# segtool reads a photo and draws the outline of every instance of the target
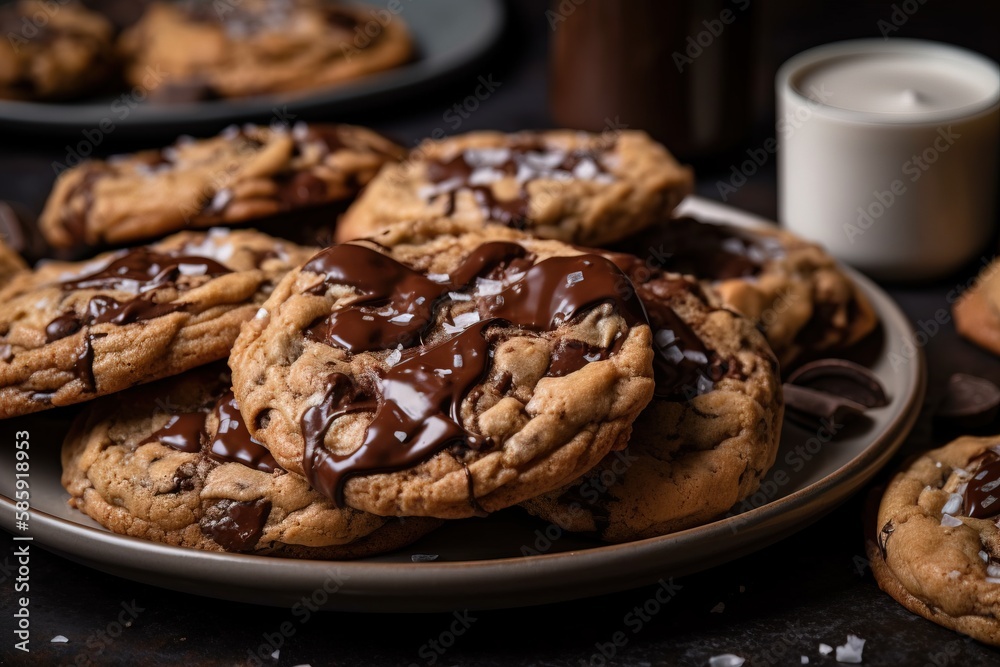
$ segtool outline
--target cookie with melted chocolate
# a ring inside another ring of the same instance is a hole
[[[794,361],[850,346],[862,339],[877,326],[877,316],[864,294],[821,247],[778,229],[761,227],[747,228],[701,221],[690,216],[663,221],[613,246],[617,250],[637,255],[643,260],[634,269],[641,274],[669,272],[693,275],[721,296],[723,303],[754,321],[763,331],[783,366],[790,366]]]
[[[171,375],[227,356],[243,322],[253,317],[276,283],[292,268],[308,258],[316,250],[283,242],[258,232],[215,229],[208,232],[183,232],[151,245],[108,253],[86,262],[50,262],[15,275],[0,290],[3,307],[0,322],[0,418],[81,402]]]
[[[39,219],[39,227],[52,246],[73,248],[124,244],[163,236],[180,230],[225,225],[261,224],[282,215],[287,218],[277,227],[281,235],[300,242],[315,244],[305,235],[313,231],[301,221],[303,211],[326,212],[327,237],[331,236],[335,215],[328,209],[353,199],[384,164],[399,160],[404,152],[391,141],[365,128],[343,125],[307,125],[300,122],[291,128],[283,126],[232,126],[213,138],[197,140],[185,136],[167,148],[85,162],[60,174]]]
[[[398,225],[373,239],[326,248],[281,282],[263,308],[265,314],[246,325],[230,356],[235,394],[250,430],[286,469],[303,474],[313,487],[341,505],[385,515],[411,515],[459,518],[494,511],[558,487],[594,466],[610,451],[623,445],[636,416],[653,395],[652,341],[646,314],[627,277],[611,260],[553,241],[539,240],[498,225],[468,233],[453,219]]]
[[[632,279],[653,331],[655,396],[633,425],[627,449],[609,454],[598,466],[570,484],[521,504],[527,511],[568,531],[586,533],[608,542],[624,542],[666,534],[712,521],[755,492],[775,459],[780,438],[783,404],[778,364],[767,343],[751,321],[724,307],[694,279],[647,269],[639,258],[630,255],[606,253]]]
[[[508,134],[496,132],[476,132],[421,144],[400,164],[385,168],[343,216],[335,233],[340,241],[368,236],[391,223],[445,216],[466,223],[472,228],[492,224],[524,230],[536,236],[595,246],[619,240],[669,215],[682,198],[691,192],[693,184],[691,169],[681,166],[665,148],[642,132],[629,130],[599,134],[559,130]]]
[[[229,389],[229,374],[224,365],[216,364],[96,402],[78,416],[63,446],[63,484],[71,496],[69,503],[113,532],[173,545],[209,550],[289,557],[335,559],[355,558],[397,549],[428,532],[441,523],[431,519],[388,519],[350,509],[337,509],[329,499],[312,490],[304,478],[284,470],[248,432]]]
[[[965,436],[911,460],[893,478],[884,492],[867,549],[873,572],[880,587],[908,609],[938,624],[995,646],[1000,645],[1000,436],[984,437]]]
[[[162,72],[163,80],[151,93],[153,102],[186,102],[328,88],[400,65],[411,59],[414,49],[405,21],[399,12],[376,12],[364,5],[328,0],[243,0],[231,3],[211,3],[195,0],[153,2],[139,21],[124,32],[118,46],[128,60],[124,76],[132,85],[148,85],[148,70]]]

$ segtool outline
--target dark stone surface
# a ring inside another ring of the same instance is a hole
[[[460,636],[449,633],[457,618],[445,614],[417,616],[320,613],[302,623],[287,610],[237,604],[179,594],[106,575],[36,549],[31,560],[32,653],[28,657],[13,650],[14,542],[0,534],[0,660],[3,664],[204,665],[545,665],[555,667],[586,665],[706,665],[713,654],[732,653],[747,657],[747,665],[798,665],[805,654],[813,665],[836,665],[832,656],[820,657],[817,644],[842,645],[848,632],[865,638],[864,665],[1000,665],[999,653],[913,615],[878,590],[864,556],[861,516],[867,490],[813,526],[765,550],[704,573],[675,580],[681,587],[671,601],[644,619],[635,609],[650,603],[655,587],[575,602],[520,610],[473,612]],[[462,80],[432,95],[359,118],[341,119],[370,124],[411,143],[439,128],[448,133],[484,128],[514,129],[549,125],[544,102],[546,25],[542,3],[518,2],[504,48]],[[763,82],[773,73],[766,65],[810,44],[850,36],[879,36],[875,21],[891,12],[891,3],[844,3],[817,10],[812,3],[770,3],[763,13],[769,51],[761,54]],[[1000,361],[958,338],[949,320],[925,341],[931,388],[919,423],[897,459],[946,440],[950,434],[932,432],[931,414],[951,373],[963,371],[1000,381]],[[38,211],[52,179],[51,163],[64,157],[67,141],[14,138],[0,128],[0,198],[17,200]],[[930,2],[894,35],[948,39],[997,55],[988,36],[996,34],[995,14],[982,3],[949,3],[970,15],[949,21]],[[976,261],[965,270],[933,285],[888,287],[918,329],[931,330],[930,321],[949,310],[949,292],[964,289],[979,267]],[[773,218],[776,211],[773,160],[730,197],[729,203]],[[700,169],[699,193],[718,198],[718,181],[728,179],[733,158]],[[491,76],[502,85],[473,111],[460,107],[477,85],[477,76]],[[756,136],[747,139],[747,148],[759,146],[769,135],[766,100],[759,105],[763,120]],[[278,661],[269,656],[285,622],[294,633],[282,640]],[[136,147],[110,141],[98,148],[104,154]],[[71,639],[67,644],[49,644],[49,638],[61,634]],[[450,645],[442,655],[433,647]]]

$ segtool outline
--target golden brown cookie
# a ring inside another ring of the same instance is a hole
[[[522,229],[536,236],[593,246],[619,240],[667,216],[693,186],[692,170],[677,163],[665,148],[640,131],[597,134],[560,130],[509,134],[494,132],[475,132],[438,141],[428,140],[417,147],[403,163],[384,169],[345,214],[338,225],[337,239],[341,241],[368,236],[392,223],[442,216],[473,224],[494,223]]]
[[[705,523],[720,516],[757,490],[760,481],[773,464],[780,440],[783,406],[778,364],[766,341],[750,320],[722,307],[693,279],[651,270],[638,257],[612,256],[626,274],[631,276],[653,327],[655,396],[635,422],[626,450],[609,454],[601,464],[568,486],[521,503],[529,512],[568,531],[588,533],[608,542],[623,542],[666,534]]]
[[[35,100],[63,100],[98,91],[114,75],[116,64],[113,42],[113,26],[100,14],[90,11],[77,2],[56,2],[41,0],[19,0],[0,7],[0,32],[4,37],[0,42],[0,99]]]
[[[640,275],[660,270],[693,275],[719,294],[725,305],[738,311],[760,326],[782,365],[786,366],[798,358],[847,347],[859,341],[877,326],[877,316],[864,294],[821,247],[778,229],[737,227],[685,217],[663,221],[613,247],[646,260],[636,268]]]
[[[372,239],[327,248],[285,279],[242,332],[230,356],[234,390],[250,430],[288,470],[306,475],[313,487],[345,505],[382,515],[411,515],[459,518],[500,509],[565,484],[590,468],[625,441],[635,417],[652,396],[652,351],[649,325],[627,279],[611,261],[554,241],[539,240],[497,225],[468,232],[456,221],[442,220],[398,225]]]
[[[1000,260],[996,260],[985,269],[982,278],[970,289],[966,291],[953,307],[956,328],[960,335],[995,354],[1000,355]]]
[[[251,318],[284,274],[313,254],[314,250],[284,243],[258,232],[217,229],[204,233],[182,232],[155,244],[105,254],[84,263],[51,262],[14,276],[0,293],[0,418],[81,402],[189,369],[227,356],[243,322]]]
[[[58,247],[122,244],[153,238],[184,229],[257,222],[274,215],[352,199],[385,163],[401,159],[403,150],[380,135],[364,128],[344,125],[307,125],[299,122],[293,127],[247,125],[227,128],[218,136],[200,141],[186,136],[170,147],[84,163],[60,174],[38,223],[49,242]],[[297,218],[287,222],[296,226]]]
[[[930,451],[912,461],[893,477],[882,498],[878,513],[875,539],[868,541],[868,555],[879,586],[911,611],[941,625],[994,645],[1000,644],[1000,487],[1000,436],[987,437],[962,437],[941,448]]]
[[[138,86],[150,68],[163,75],[164,82],[154,91],[153,99],[167,102],[236,97],[325,88],[403,64],[412,57],[413,49],[409,33],[399,12],[380,11],[362,4],[322,0],[243,0],[239,2],[154,2],[139,22],[124,32],[118,44],[127,61],[126,78]]]
[[[436,527],[440,522],[425,518],[387,519],[349,509],[336,509],[329,500],[309,488],[307,481],[282,469],[261,445],[252,439],[244,426],[230,391],[228,369],[219,363],[96,402],[77,418],[63,446],[63,484],[72,496],[68,503],[114,532],[173,545],[210,550],[290,557],[337,559],[361,557],[399,548]]]

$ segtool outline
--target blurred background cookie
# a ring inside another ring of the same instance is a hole
[[[0,41],[0,99],[53,101],[64,100],[100,92],[115,76],[117,65],[113,43],[114,29],[110,22],[101,15],[85,8],[77,2],[58,3],[41,0],[21,0],[0,6],[0,30],[5,38]]]
[[[184,102],[323,88],[399,65],[411,58],[414,49],[404,21],[394,14],[369,11],[363,6],[327,0],[246,0],[230,3],[187,0],[178,3],[154,2],[136,24],[124,31],[118,44],[126,64],[125,77],[132,85],[140,85],[149,68],[162,73],[166,82],[154,90],[154,99],[165,102]]]

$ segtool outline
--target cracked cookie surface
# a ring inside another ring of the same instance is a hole
[[[335,508],[330,500],[310,489],[305,479],[281,469],[263,447],[252,439],[242,422],[229,387],[228,369],[222,364],[214,364],[115,397],[98,400],[77,417],[64,443],[62,483],[71,495],[69,503],[113,532],[169,544],[200,549],[289,557],[339,559],[360,557],[397,549],[435,528],[441,522],[423,518],[383,518],[354,510]]]
[[[471,231],[453,219],[398,225],[370,240],[329,247],[287,277],[239,337],[230,359],[235,394],[250,430],[288,470],[304,474],[317,489],[348,506],[384,515],[419,515],[458,518],[496,510],[557,487],[579,476],[627,438],[633,420],[653,395],[651,331],[623,273],[610,261],[555,241],[539,240],[500,226]]]
[[[130,82],[137,85],[150,67],[163,74],[164,82],[157,93],[163,101],[193,101],[325,88],[403,64],[413,56],[413,45],[400,12],[379,11],[352,3],[323,0],[243,0],[238,3],[211,3],[194,1],[153,3],[140,20],[123,33],[118,46],[128,60],[125,75]]]
[[[747,228],[706,222],[690,217],[662,221],[613,247],[646,260],[637,270],[647,273],[659,270],[692,275],[700,279],[721,296],[723,303],[754,321],[763,331],[783,366],[800,359],[847,347],[859,341],[877,326],[877,316],[864,294],[821,247],[776,228]]]
[[[3,307],[0,311],[0,417],[8,417],[48,408],[76,403],[180,372],[227,356],[243,322],[253,316],[279,279],[316,251],[280,241],[255,231],[214,229],[207,232],[182,232],[155,244],[108,253],[86,262],[49,262],[32,271],[16,274],[0,291]]]
[[[609,454],[600,465],[565,487],[521,503],[527,511],[566,530],[591,534],[608,542],[622,542],[663,535],[711,521],[754,492],[775,459],[780,438],[783,405],[778,364],[765,339],[750,320],[722,307],[693,279],[650,269],[639,257],[608,253],[632,280],[648,314],[654,340],[654,398],[636,420],[626,450]]]
[[[668,215],[693,186],[692,171],[680,165],[667,150],[643,132],[627,130],[600,134],[560,130],[518,133],[476,132],[421,144],[401,164],[385,168],[344,215],[337,228],[338,241],[368,236],[391,223],[442,216],[470,223],[491,223],[517,228],[537,236],[593,246],[621,239]]]
[[[915,458],[893,477],[885,491],[878,510],[874,539],[868,540],[868,555],[878,585],[909,610],[943,626],[994,645],[1000,644],[1000,487],[1000,437],[970,437],[966,436]]]
[[[38,223],[48,242],[57,247],[92,246],[127,243],[153,238],[184,229],[250,223],[276,215],[352,199],[385,163],[400,160],[403,151],[389,140],[365,128],[343,125],[308,125],[299,122],[294,126],[232,126],[213,138],[198,140],[187,137],[167,148],[85,162],[60,174]],[[299,221],[295,218],[287,223],[294,227]]]

